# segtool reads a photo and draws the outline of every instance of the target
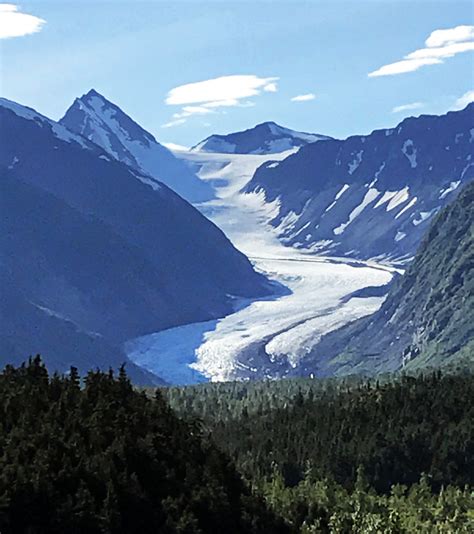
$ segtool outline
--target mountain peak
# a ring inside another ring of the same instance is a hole
[[[97,91],[93,88],[91,88],[88,92],[81,97],[81,98],[88,97],[94,97],[92,96],[98,97],[103,99],[104,97]]]
[[[88,92],[84,94],[80,97],[76,98],[73,105],[77,103],[81,104],[89,108],[91,108],[96,112],[100,112],[100,110],[107,109],[112,110],[114,114],[117,114],[124,117],[128,117],[121,109],[121,108],[109,100],[99,92],[92,88]]]
[[[156,182],[162,182],[189,201],[197,202],[209,199],[213,196],[210,186],[193,174],[184,163],[177,159],[168,149],[157,142],[153,135],[144,129],[120,108],[92,88],[88,93],[75,100],[60,122],[70,130],[92,141],[101,147],[113,158],[126,164],[142,174],[148,175]]]
[[[296,131],[282,126],[273,121],[265,121],[249,129],[225,135],[212,135],[199,143],[191,149],[195,151],[250,154],[266,154],[279,153],[298,148],[306,144],[331,139],[330,137],[322,135]]]
[[[282,127],[275,122],[273,121],[264,121],[264,122],[257,124],[254,128],[262,127],[264,126],[268,127],[273,126],[280,128]]]

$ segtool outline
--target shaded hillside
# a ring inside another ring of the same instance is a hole
[[[303,362],[297,373],[315,372],[322,375],[360,372],[372,374],[383,371],[398,369],[405,365],[411,368],[462,363],[473,364],[474,360],[474,183],[470,183],[460,194],[457,199],[437,216],[429,230],[414,261],[403,276],[395,281],[386,300],[378,312],[368,317],[361,319],[325,336]]]
[[[13,170],[2,169],[0,184],[0,280],[1,288],[0,311],[0,363],[20,363],[27,354],[43,353],[50,368],[65,372],[73,364],[83,372],[96,367],[117,368],[125,361],[133,381],[154,383],[152,376],[132,364],[118,345],[113,341],[117,327],[122,328],[125,335],[140,328],[153,328],[153,319],[159,311],[159,280],[151,265],[143,262],[137,250],[111,231],[109,227],[94,219],[88,219],[51,194],[17,179]],[[145,307],[148,311],[147,315],[140,312]]]

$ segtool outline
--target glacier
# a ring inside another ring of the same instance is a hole
[[[351,293],[368,286],[382,286],[390,281],[396,268],[369,261],[352,261],[348,258],[316,257],[304,251],[284,246],[278,237],[278,231],[268,223],[280,212],[278,199],[268,204],[263,192],[242,193],[241,191],[259,166],[267,164],[270,155],[208,153],[182,150],[174,152],[202,179],[213,186],[216,198],[195,205],[204,214],[223,230],[236,247],[247,255],[257,269],[274,282],[274,294],[270,297],[254,300],[236,299],[235,312],[217,320],[191,324],[158,332],[129,341],[126,345],[127,356],[136,364],[160,376],[171,384],[191,384],[206,381],[219,381],[270,378],[282,376],[298,365],[299,360],[317,343],[323,334],[359,317],[375,312],[383,302],[383,297],[350,298]],[[278,162],[299,149],[294,149],[278,154],[271,154],[271,162]],[[375,200],[374,191],[370,190],[366,204]],[[338,192],[339,198],[348,187]]]

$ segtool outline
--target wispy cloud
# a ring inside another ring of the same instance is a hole
[[[265,92],[272,93],[278,90],[277,82],[279,78],[275,77],[262,78],[255,75],[230,75],[178,86],[170,90],[165,101],[167,105],[182,105],[181,110],[173,115],[174,120],[162,126],[168,127],[183,123],[187,118],[193,115],[205,115],[216,112],[217,108],[228,107],[249,107],[255,104],[251,101],[245,99],[258,96]]]
[[[460,53],[466,52],[474,49],[474,26],[463,25],[453,28],[436,30],[431,33],[425,42],[425,47],[414,51],[407,55],[401,60],[385,65],[367,75],[370,77],[375,77],[393,75],[415,71],[424,66],[444,63],[445,59],[452,57]]]
[[[181,118],[179,119],[173,120],[166,123],[161,126],[163,128],[168,128],[180,125],[185,123],[186,121],[186,119],[185,118]]]
[[[314,100],[316,97],[316,95],[312,93],[308,93],[306,94],[298,95],[291,98],[291,101],[296,102],[302,102]]]
[[[392,109],[392,113],[396,113],[413,110],[419,109],[423,107],[425,103],[419,102],[415,102],[411,103],[397,106]]]
[[[13,4],[0,3],[0,39],[4,39],[23,36],[38,32],[46,22],[46,21],[36,16],[18,12],[18,6]]]
[[[175,113],[173,114],[173,118],[176,119],[186,118],[192,115],[204,115],[214,113],[214,110],[203,106],[184,106],[181,112]]]
[[[455,104],[454,109],[462,109],[472,102],[474,102],[474,90],[470,90],[465,93],[455,101]]]

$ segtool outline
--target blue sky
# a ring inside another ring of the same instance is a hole
[[[0,7],[0,38],[0,73],[1,95],[34,108],[53,119],[59,119],[73,100],[93,87],[115,103],[163,142],[191,145],[213,133],[226,133],[247,128],[269,119],[290,128],[342,137],[396,124],[407,115],[426,113],[443,113],[470,100],[474,94],[472,28],[457,28],[474,24],[473,3],[453,0],[445,1],[300,1],[296,0],[276,1],[111,1],[65,0],[43,2],[38,0]],[[22,18],[22,14],[30,14],[43,20]],[[202,85],[187,85],[214,79]]]

